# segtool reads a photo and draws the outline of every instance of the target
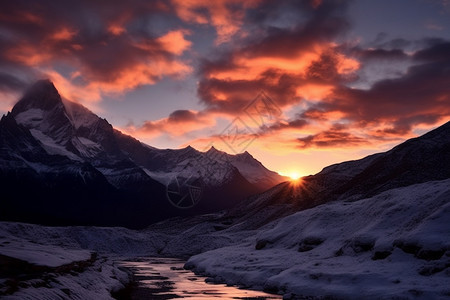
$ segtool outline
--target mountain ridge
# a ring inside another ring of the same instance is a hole
[[[47,197],[46,193],[52,197],[61,197],[60,187],[69,185],[71,180],[81,183],[76,187],[81,191],[73,194],[72,201],[76,201],[76,195],[82,195],[91,201],[95,202],[94,196],[85,195],[84,189],[91,191],[95,188],[95,180],[103,183],[106,196],[101,198],[111,198],[114,204],[111,209],[105,209],[105,213],[116,215],[122,210],[127,211],[129,215],[122,218],[127,221],[119,221],[120,217],[110,218],[99,225],[109,225],[142,226],[166,217],[210,212],[232,207],[237,203],[244,200],[250,195],[267,189],[269,184],[281,182],[284,178],[266,168],[252,157],[246,164],[236,167],[231,161],[234,156],[229,154],[213,155],[211,151],[201,152],[191,147],[180,149],[159,149],[145,144],[115,129],[106,119],[102,119],[80,104],[62,99],[52,82],[48,80],[43,80],[30,87],[24,95],[7,115],[3,116],[0,125],[0,176],[6,180],[2,187],[8,196],[6,201],[0,202],[9,212],[0,213],[0,217],[8,218],[20,213],[20,206],[13,203],[22,181],[22,176],[28,176],[29,181],[25,181],[37,191],[34,196]],[[167,189],[173,180],[192,178],[197,176],[202,182],[202,199],[196,206],[181,210],[170,203],[167,193]],[[260,166],[254,173],[242,174],[238,171],[250,163]],[[143,215],[138,222],[133,222],[133,209],[145,211],[149,217]],[[19,192],[22,205],[26,208],[28,195]],[[88,179],[83,187],[84,175],[88,178],[96,178],[92,184]],[[54,210],[53,215],[55,220],[60,218]],[[58,167],[58,161],[63,163],[67,167]],[[53,178],[64,178],[64,184]],[[260,174],[263,180],[251,177]],[[58,204],[61,210],[67,213],[63,205]],[[129,204],[119,199],[130,199]],[[102,201],[104,206],[108,206],[108,202]],[[53,198],[52,205],[58,202]],[[69,219],[78,217],[70,215]],[[44,208],[41,214],[46,215]],[[27,221],[27,218],[17,219]],[[97,206],[98,214],[101,209]]]
[[[251,197],[252,199],[246,203],[241,203],[227,214],[231,218],[244,219],[263,214],[264,218],[258,218],[254,226],[260,226],[268,222],[304,209],[311,208],[324,203],[341,200],[350,201],[356,201],[373,196],[390,189],[404,187],[409,185],[450,178],[450,120],[442,125],[421,136],[410,139],[385,152],[373,154],[361,159],[334,164],[325,168],[317,174],[304,177],[296,183],[288,182],[281,183],[262,193]]]

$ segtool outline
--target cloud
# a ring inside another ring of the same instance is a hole
[[[450,87],[448,79],[450,74],[450,42],[442,42],[416,52],[412,57],[413,66],[409,67],[406,73],[398,78],[381,80],[372,85],[369,89],[358,89],[341,85],[333,89],[333,93],[322,101],[313,105],[301,115],[307,120],[320,120],[329,119],[329,113],[340,113],[340,119],[344,120],[375,138],[384,135],[404,136],[410,134],[412,129],[416,126],[422,124],[432,125],[450,116]]]
[[[275,134],[284,142],[297,133],[294,143],[288,143],[298,149],[317,148],[350,147],[388,143],[413,135],[411,130],[419,125],[432,126],[450,116],[450,87],[448,83],[450,48],[449,43],[441,39],[406,40],[401,38],[389,41],[367,48],[355,43],[340,39],[348,28],[348,22],[342,7],[337,7],[331,2],[324,2],[315,8],[304,3],[299,4],[305,15],[294,25],[282,27],[266,26],[241,44],[213,59],[203,61],[199,73],[198,95],[209,111],[220,112],[236,116],[243,115],[243,107],[263,88],[284,112],[297,108],[300,112],[293,118],[278,121],[258,131],[260,139],[272,139]],[[278,18],[273,12],[286,10],[286,6],[277,9],[271,2],[271,11],[250,16],[262,24],[267,24]],[[381,72],[369,80],[364,88],[354,85],[366,81],[363,75],[367,68]],[[348,124],[341,128],[335,124]],[[378,70],[371,67],[378,66]],[[358,130],[356,135],[353,129]]]
[[[60,2],[44,1],[30,5],[25,1],[3,4],[0,16],[0,25],[2,29],[0,36],[0,68],[27,71],[28,77],[12,72],[14,80],[0,77],[0,86],[7,85],[14,89],[14,83],[44,77],[63,77],[66,81],[65,86],[71,84],[73,89],[97,90],[96,94],[109,93],[116,93],[133,89],[137,86],[156,83],[164,77],[180,78],[192,72],[191,64],[181,57],[191,47],[191,43],[187,38],[191,32],[181,27],[169,29],[164,32],[151,32],[145,22],[157,14],[171,14],[170,7],[160,1],[142,1],[137,0],[126,4],[121,2],[107,3],[95,1]]]
[[[269,147],[278,141],[291,150],[343,147],[360,147],[412,136],[412,129],[419,125],[430,126],[450,117],[449,69],[450,42],[439,38],[409,40],[400,36],[389,41],[387,33],[380,33],[368,46],[348,33],[352,26],[347,12],[349,1],[305,0],[295,1],[233,0],[213,1],[193,0],[110,2],[81,0],[76,2],[43,0],[31,5],[26,0],[3,3],[0,19],[0,94],[21,91],[32,79],[50,77],[64,97],[74,100],[87,100],[97,104],[106,94],[127,92],[143,85],[155,84],[167,77],[178,79],[190,75],[198,76],[197,94],[203,109],[175,111],[165,118],[128,126],[126,131],[139,137],[166,135],[173,137],[189,136],[193,133],[209,134],[216,130],[211,138],[220,140],[221,122],[238,118],[252,129],[241,135],[243,139],[258,137],[258,145]],[[248,105],[261,91],[265,91],[279,112],[273,121],[260,124],[248,116]],[[218,34],[209,53],[198,60],[197,29],[210,26]]]
[[[208,115],[202,112],[190,110],[175,110],[168,117],[154,121],[147,121],[139,126],[130,125],[122,130],[136,137],[151,138],[165,134],[172,136],[181,136],[187,133],[200,130],[215,125],[216,122],[214,116]]]
[[[27,84],[19,78],[3,72],[0,72],[0,91],[23,91],[27,86]]]
[[[355,48],[353,54],[354,55],[362,60],[366,61],[370,61],[374,60],[378,61],[383,60],[400,60],[407,59],[408,55],[401,49],[389,49],[377,48],[361,49]]]
[[[262,89],[268,92],[280,107],[284,108],[297,104],[303,99],[320,99],[328,95],[335,84],[340,81],[345,80],[360,67],[358,61],[342,53],[334,40],[348,28],[348,22],[345,16],[345,2],[338,3],[331,1],[311,4],[309,1],[281,2],[277,8],[274,2],[266,3],[258,9],[258,16],[250,12],[249,22],[256,21],[267,26],[259,28],[258,33],[249,37],[240,45],[223,54],[217,59],[203,61],[199,70],[200,81],[198,88],[198,95],[209,110],[237,114]],[[305,17],[293,19],[293,23],[283,27],[274,27],[272,23],[278,23],[281,17],[290,11],[295,11]],[[266,9],[266,14],[260,13]]]
[[[347,147],[351,147],[365,145],[369,144],[368,140],[354,135],[336,128],[331,128],[333,129],[326,130],[313,135],[305,136],[307,137],[298,138],[298,148],[302,149],[309,148],[324,148]]]
[[[184,21],[199,24],[208,24],[210,23],[215,27],[217,34],[216,44],[221,44],[230,41],[231,38],[240,31],[247,8],[255,7],[261,0],[250,0],[246,1],[236,0],[222,0],[218,1],[196,0],[172,0],[172,3],[175,9],[176,14]]]

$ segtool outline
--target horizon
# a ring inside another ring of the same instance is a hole
[[[70,9],[43,0],[34,6],[3,4],[4,14],[0,13],[0,38],[3,42],[0,66],[3,71],[0,77],[0,113],[9,112],[27,86],[37,79],[48,78],[53,82],[63,98],[82,104],[123,132],[148,145],[162,149],[178,149],[190,145],[199,151],[206,151],[212,146],[231,155],[247,151],[269,169],[286,176],[296,177],[314,174],[331,164],[363,158],[368,155],[388,150],[406,140],[423,134],[447,122],[450,116],[450,90],[445,69],[448,64],[450,21],[450,6],[448,1],[357,1],[282,1],[274,3],[256,0],[244,3],[233,0],[211,3],[204,1],[183,2],[175,1],[156,1],[125,6],[117,3],[108,5],[108,11],[99,3],[72,3]]]

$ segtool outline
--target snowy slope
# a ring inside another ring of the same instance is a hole
[[[0,277],[0,299],[17,300],[54,299],[114,299],[111,293],[115,292],[124,288],[131,280],[129,274],[122,270],[113,262],[105,259],[101,259],[93,262],[82,268],[82,270],[78,269],[72,270],[68,268],[67,270],[55,268],[55,272],[49,269],[44,273],[40,274],[27,274],[15,279],[4,279]]]
[[[374,197],[354,202],[339,201],[322,205],[296,213],[272,224],[270,229],[263,230],[240,244],[203,253],[191,258],[186,265],[201,273],[215,277],[218,281],[278,291],[282,293],[300,295],[308,297],[322,297],[327,296],[346,299],[384,299],[399,298],[443,299],[450,296],[450,269],[450,180],[423,183],[387,191]]]
[[[374,154],[358,160],[344,162],[326,167],[320,173],[302,178],[298,185],[288,182],[282,183],[254,197],[249,201],[241,203],[230,213],[230,217],[246,219],[249,215],[258,214],[262,211],[266,211],[266,223],[273,220],[293,213],[297,211],[313,207],[325,203],[338,200],[355,201],[373,196],[390,189],[407,186],[413,184],[450,178],[450,121],[419,137],[408,140],[386,152]]]
[[[79,261],[88,260],[91,256],[91,252],[86,250],[66,249],[59,247],[47,245],[41,245],[22,240],[21,241],[2,238],[0,238],[0,255],[6,256],[25,261],[31,264],[40,266],[57,267]]]

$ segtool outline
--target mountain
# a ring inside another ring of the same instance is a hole
[[[61,98],[53,83],[48,80],[41,80],[28,89],[24,95],[7,115],[3,116],[0,123],[0,188],[3,195],[0,201],[0,219],[55,224],[121,225],[131,227],[140,227],[171,216],[204,213],[232,207],[250,195],[264,190],[286,179],[268,170],[248,153],[230,155],[212,148],[206,152],[200,152],[191,147],[175,150],[154,148],[118,131],[110,124],[81,105]]]
[[[278,185],[259,195],[252,196],[246,203],[241,203],[229,213],[230,217],[247,219],[252,215],[264,215],[264,217],[255,218],[255,223],[251,226],[260,226],[263,222],[268,222],[304,209],[309,208],[325,203],[338,200],[355,201],[376,195],[384,191],[420,183],[450,178],[450,121],[441,126],[419,137],[408,140],[386,152],[371,155],[359,160],[349,161],[329,166],[325,168],[320,172],[314,175],[303,177],[299,183],[286,182]]]

